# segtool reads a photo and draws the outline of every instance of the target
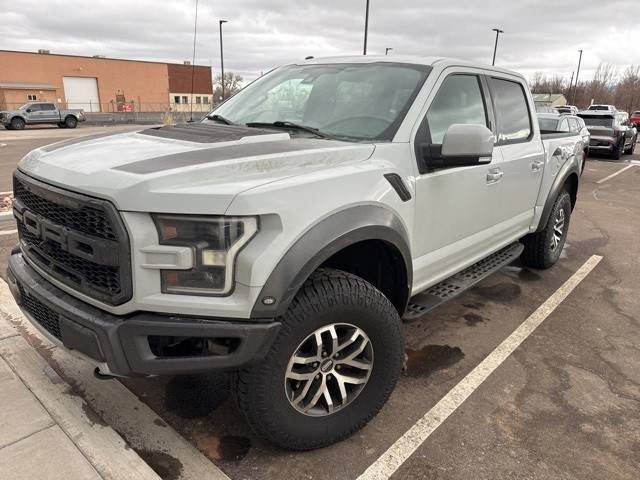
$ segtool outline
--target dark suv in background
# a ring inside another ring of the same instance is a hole
[[[632,154],[634,150],[638,133],[636,129],[629,121],[629,115],[625,112],[601,110],[586,110],[578,113],[578,116],[583,119],[591,135],[589,147],[590,152],[610,154],[613,159],[620,159],[623,154]]]

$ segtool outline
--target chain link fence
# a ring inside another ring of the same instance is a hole
[[[168,124],[177,124],[200,120],[216,106],[210,103],[182,103],[178,104],[160,103],[148,103],[131,101],[127,102],[114,102],[98,103],[89,101],[80,103],[68,102],[57,103],[59,109],[76,109],[84,111],[87,124],[157,124],[161,123]],[[47,100],[36,100],[31,102],[13,103],[3,102],[0,106],[0,110],[16,110],[26,103],[52,103]]]

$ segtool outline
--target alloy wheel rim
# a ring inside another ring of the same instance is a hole
[[[553,232],[551,240],[551,251],[555,251],[561,243],[564,234],[565,224],[565,214],[564,209],[560,209],[556,215],[554,219]]]
[[[373,367],[373,349],[370,339],[362,329],[353,325],[344,323],[336,323],[319,328],[304,339],[295,350],[288,363],[285,375],[285,393],[292,407],[305,415],[319,417],[333,414],[350,404],[362,392],[370,377]]]

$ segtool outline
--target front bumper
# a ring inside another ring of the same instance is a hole
[[[234,370],[249,365],[265,356],[281,325],[271,319],[244,321],[159,314],[150,312],[140,312],[123,316],[114,315],[98,309],[67,294],[47,281],[27,263],[21,253],[14,251],[9,260],[8,272],[9,286],[16,301],[31,323],[55,343],[73,351],[80,353],[94,363],[100,365],[104,373],[120,376],[138,376],[188,374],[222,370]],[[213,351],[185,353],[179,350],[166,354],[151,346],[168,339],[212,342],[225,348]]]

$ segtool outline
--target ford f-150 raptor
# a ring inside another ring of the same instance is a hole
[[[541,135],[525,78],[513,72],[455,59],[369,56],[309,60],[279,68],[255,81],[194,125],[149,128],[138,132],[70,140],[33,150],[20,161],[14,177],[14,213],[19,229],[19,243],[10,256],[8,277],[14,297],[32,323],[48,338],[95,363],[99,375],[134,376],[230,371],[237,400],[249,424],[259,434],[280,447],[303,450],[320,447],[347,437],[372,419],[392,392],[405,362],[401,320],[416,319],[516,258],[532,268],[548,268],[560,258],[576,199],[583,148],[580,136],[570,131]]]
[[[0,111],[0,121],[6,129],[13,130],[20,130],[24,129],[26,125],[45,124],[56,124],[61,128],[75,128],[79,122],[84,122],[86,118],[83,110],[79,109],[67,109],[63,110],[59,109],[56,103],[50,102],[31,102],[23,105],[16,110]]]

